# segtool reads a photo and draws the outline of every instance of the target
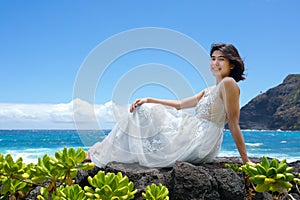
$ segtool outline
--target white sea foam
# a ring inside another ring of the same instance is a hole
[[[219,157],[235,157],[240,156],[238,152],[239,151],[221,151],[218,156]]]
[[[22,157],[24,163],[28,163],[26,164],[32,163],[36,164],[38,162],[38,158],[42,158],[43,156],[47,154],[51,156],[55,156],[55,152],[60,151],[63,149],[61,148],[27,148],[29,149],[19,150],[6,150],[4,154],[4,155],[9,154],[13,157],[14,160],[19,159],[17,158]],[[87,148],[86,147],[82,148],[86,151],[87,151]],[[76,149],[79,147],[72,147]]]
[[[280,141],[280,143],[287,143],[287,141]]]
[[[20,157],[22,157],[23,161],[24,162],[28,164],[29,163],[37,163],[39,157],[43,158],[42,157],[46,154],[49,154],[50,156],[54,156],[56,150],[58,150],[59,149],[41,148],[28,148],[30,149],[18,150],[6,150],[5,154],[10,154],[13,158],[15,160],[19,158]]]
[[[286,132],[288,131],[283,131],[269,130],[265,129],[267,130],[253,129],[242,129],[242,132],[257,132],[255,133],[260,132]]]
[[[258,147],[263,145],[263,143],[246,143],[245,142],[246,146],[254,147]]]

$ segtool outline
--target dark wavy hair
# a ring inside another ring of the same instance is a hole
[[[244,63],[241,57],[240,56],[238,51],[235,46],[231,44],[217,43],[216,44],[212,44],[210,52],[210,57],[211,57],[214,51],[219,50],[224,54],[224,57],[228,59],[230,64],[234,66],[229,75],[231,77],[237,82],[245,79],[244,70]]]

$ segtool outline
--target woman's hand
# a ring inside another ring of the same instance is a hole
[[[248,159],[247,163],[248,163],[252,166],[256,166],[256,163],[255,163]]]
[[[137,99],[131,104],[130,108],[130,112],[132,112],[139,106],[145,103],[147,103],[147,98],[143,98],[141,99]]]

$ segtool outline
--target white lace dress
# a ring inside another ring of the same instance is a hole
[[[221,146],[223,135],[223,131],[226,120],[226,115],[224,105],[219,92],[220,84],[205,89],[204,97],[198,103],[195,110],[195,115],[190,115],[183,112],[179,112],[175,109],[157,104],[144,104],[136,109],[133,113],[126,112],[120,115],[115,126],[106,138],[101,142],[99,142],[92,146],[89,151],[92,162],[99,167],[104,167],[108,162],[115,161],[126,163],[132,163],[137,162],[141,165],[151,167],[171,167],[177,160],[194,163],[207,162],[212,161],[217,155]]]

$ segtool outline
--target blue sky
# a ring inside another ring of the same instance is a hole
[[[257,95],[281,83],[288,74],[299,73],[299,64],[300,28],[299,24],[300,14],[300,0],[257,0],[201,1],[197,0],[185,1],[161,1],[157,0],[147,1],[80,1],[55,0],[51,1],[17,1],[1,0],[0,5],[0,96],[1,109],[12,115],[16,113],[10,110],[17,105],[66,105],[73,100],[73,87],[82,64],[89,54],[101,43],[114,35],[133,29],[147,27],[158,27],[174,30],[186,35],[202,45],[205,50],[209,51],[211,44],[217,42],[232,43],[239,49],[241,56],[245,59],[247,79],[239,84],[241,91],[241,107]],[[127,71],[139,65],[153,62],[166,64],[183,74],[190,82],[195,92],[199,92],[203,88],[195,79],[193,72],[185,62],[177,58],[173,58],[168,61],[169,56],[165,53],[145,50],[132,55],[126,55],[114,63],[99,83],[95,97],[95,104],[103,105],[111,100],[112,92],[117,80],[126,72],[121,70],[120,66],[126,65]],[[152,96],[166,98],[173,98],[172,94],[162,88],[148,86],[142,91],[132,96]],[[4,111],[0,115],[0,120],[5,118]],[[0,128],[7,128],[3,120]],[[9,127],[14,128],[13,121],[9,122]]]

